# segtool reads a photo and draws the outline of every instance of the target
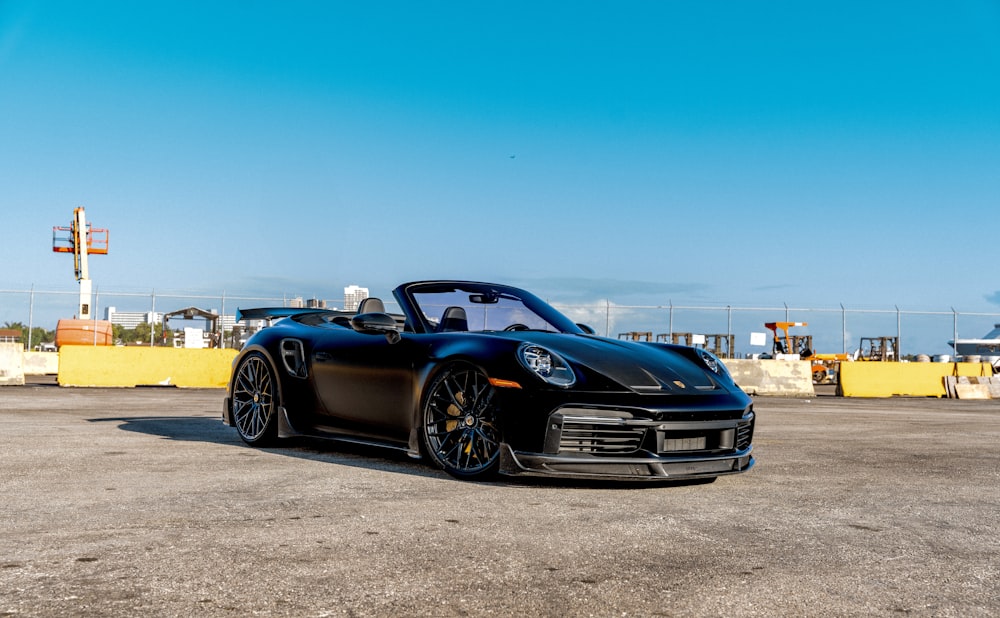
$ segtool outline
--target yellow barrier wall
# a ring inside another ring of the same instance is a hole
[[[840,393],[846,397],[875,397],[912,396],[945,397],[947,393],[944,381],[945,376],[992,376],[992,366],[988,363],[909,363],[887,362],[842,362],[839,369]]]
[[[194,349],[149,347],[63,346],[60,351],[58,382],[61,386],[96,387],[128,387],[152,385],[164,385],[199,388],[221,388],[227,385],[231,370],[231,364],[238,351],[231,349]]]

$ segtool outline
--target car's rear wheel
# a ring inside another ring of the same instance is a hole
[[[240,361],[235,373],[231,405],[232,418],[242,440],[254,446],[264,446],[272,443],[277,439],[278,411],[279,403],[276,388],[275,376],[267,359],[260,353],[254,352],[249,354]]]
[[[499,469],[501,434],[498,423],[494,388],[483,371],[468,363],[456,362],[449,365],[432,380],[426,392],[422,412],[422,435],[428,455],[439,466],[452,476],[468,480],[482,480],[494,477]]]

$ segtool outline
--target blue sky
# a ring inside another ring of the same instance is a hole
[[[1000,203],[1000,2],[981,0],[946,2],[377,2],[40,2],[0,0],[0,239],[4,289],[75,289],[70,257],[51,253],[51,227],[68,224],[74,207],[84,205],[93,225],[110,229],[110,254],[91,261],[92,279],[104,291],[172,290],[340,298],[345,285],[360,284],[383,296],[400,281],[429,278],[491,279],[524,286],[555,302],[611,299],[619,303],[837,306],[1000,312],[996,233]]]

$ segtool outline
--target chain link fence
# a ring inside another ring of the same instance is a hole
[[[809,335],[813,339],[813,352],[835,354],[854,354],[862,337],[898,337],[901,357],[920,355],[943,356],[955,354],[949,341],[958,339],[979,338],[993,329],[1000,320],[1000,313],[964,312],[956,310],[922,311],[900,309],[852,308],[842,305],[836,308],[794,307],[783,304],[772,306],[703,306],[672,304],[661,306],[625,306],[607,302],[602,305],[554,305],[578,322],[586,322],[599,333],[614,338],[661,340],[692,344],[691,338],[701,336],[696,342],[711,346],[712,341],[721,342],[716,348],[726,357],[739,358],[771,351],[772,332],[764,326],[769,322],[800,322],[804,325],[789,328],[788,335]]]
[[[643,338],[690,343],[690,335],[700,335],[706,342],[723,341],[722,351],[725,356],[740,358],[771,351],[771,333],[763,326],[768,321],[802,322],[807,325],[791,328],[788,334],[811,335],[815,353],[854,353],[862,337],[898,337],[901,357],[918,355],[941,356],[955,354],[948,341],[980,338],[1000,322],[1000,313],[968,312],[950,308],[933,311],[918,311],[899,308],[857,308],[844,305],[835,308],[793,307],[785,304],[770,306],[703,306],[669,303],[664,305],[625,305],[607,300],[590,304],[550,303],[575,321],[590,326],[598,334],[614,338]],[[243,295],[221,292],[217,294],[151,290],[136,292],[104,291],[94,290],[91,314],[105,320],[109,307],[119,314],[141,312],[159,319],[164,314],[188,307],[214,311],[222,317],[222,327],[229,331],[237,308],[268,306],[300,306],[319,301],[296,295]],[[32,289],[0,289],[0,325],[18,323],[28,327],[54,330],[58,319],[73,316],[78,305],[79,290]],[[343,300],[329,301],[329,308],[343,308]],[[389,311],[399,310],[389,298],[383,298]],[[38,343],[25,341],[26,347]]]

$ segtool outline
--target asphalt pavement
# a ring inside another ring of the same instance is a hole
[[[77,389],[30,385],[0,389],[0,616],[776,616],[996,616],[1000,607],[1000,402],[926,399],[757,398],[756,465],[750,472],[703,485],[604,484],[509,479],[483,484],[460,482],[402,454],[310,441],[264,450],[247,447],[219,420],[222,390],[134,389]]]

